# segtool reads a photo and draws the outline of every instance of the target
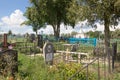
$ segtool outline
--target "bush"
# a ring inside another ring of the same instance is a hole
[[[66,80],[74,74],[83,67],[79,64],[77,63],[68,63],[66,64],[62,62],[58,64],[53,66],[48,70],[48,74],[50,75],[52,76],[53,79],[50,79],[48,80],[53,80],[54,79],[55,80]],[[72,80],[86,80],[86,71],[84,70],[81,72],[80,71],[77,75],[76,74]],[[88,77],[89,80],[95,80],[94,77],[95,76],[91,73],[87,73],[89,74]],[[53,75],[50,74],[55,74]]]
[[[24,80],[66,80],[72,75],[82,68],[82,65],[81,65],[77,63],[67,63],[61,62],[58,64],[51,66],[45,64],[43,57],[38,56],[30,58],[30,57],[23,54],[19,54],[19,72],[17,76],[17,79]],[[86,80],[86,72],[84,69],[83,71],[78,73],[72,80]],[[88,79],[90,80],[94,80],[93,74],[89,73]]]

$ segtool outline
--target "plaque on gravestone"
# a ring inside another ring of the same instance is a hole
[[[54,48],[52,43],[48,42],[46,42],[43,48],[43,52],[45,61],[46,63],[52,65],[53,64],[54,52]]]
[[[43,48],[43,39],[42,35],[38,35],[38,46],[41,48]]]

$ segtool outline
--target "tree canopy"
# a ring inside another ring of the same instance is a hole
[[[75,12],[79,12],[75,14],[79,16],[77,19],[79,20],[77,21],[82,20],[86,20],[86,19],[88,20],[88,24],[94,27],[96,27],[96,22],[99,22],[100,24],[104,24],[104,27],[105,31],[104,29],[105,37],[105,44],[106,50],[110,45],[110,31],[109,27],[116,27],[114,26],[118,25],[118,23],[120,20],[120,5],[119,7],[120,3],[120,0],[77,0],[77,4],[79,5],[79,10],[77,10],[75,11],[74,7],[72,7],[69,9],[74,11]],[[70,17],[74,19],[76,17]]]
[[[24,16],[28,19],[22,23],[23,26],[23,24],[32,26],[34,32],[35,31],[37,35],[37,30],[41,28],[41,27],[45,27],[44,21],[44,17],[43,19],[42,17],[44,13],[40,13],[38,12],[36,7],[34,6],[30,7],[27,7],[26,12],[25,11]]]
[[[119,24],[118,23],[120,20],[120,0],[30,0],[31,4],[31,6],[27,8],[26,13],[27,17],[29,20],[31,25],[34,24],[33,26],[40,26],[44,24],[52,25],[54,31],[54,35],[57,37],[59,37],[60,33],[60,24],[63,23],[66,25],[69,25],[74,26],[76,22],[82,21],[87,19],[88,23],[88,25],[90,25],[94,27],[96,27],[96,22],[99,22],[100,24],[104,24],[105,30],[104,29],[105,37],[105,46],[108,47],[110,46],[110,31],[109,27],[114,27]],[[32,17],[32,18],[29,17],[33,16]],[[32,12],[31,10],[32,8]]]
[[[75,20],[70,21],[67,16],[69,15],[67,15],[69,12],[73,14],[74,14],[74,12],[70,12],[69,10],[67,9],[71,6],[71,2],[76,1],[74,0],[30,0],[31,6],[27,8],[25,15],[28,19],[28,21],[24,23],[31,25],[32,27],[33,25],[33,29],[36,29],[36,25],[37,26],[37,30],[41,25],[45,24],[44,25],[48,24],[46,25],[51,25],[53,28],[54,32],[54,36],[59,37],[60,33],[60,24],[63,23],[66,25],[69,25],[74,26],[75,24]]]

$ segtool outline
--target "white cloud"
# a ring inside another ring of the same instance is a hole
[[[99,25],[101,24],[97,23],[97,29],[94,30],[105,32],[104,31],[104,25]],[[116,29],[120,29],[120,24],[119,24],[114,28],[115,27],[110,27],[110,31],[115,31]]]
[[[14,12],[7,16],[2,17],[0,20],[0,31],[7,32],[10,30],[12,30],[12,32],[17,34],[22,33],[20,34],[29,33],[33,33],[32,27],[28,26],[21,26],[20,24],[27,19],[23,16],[23,12],[20,10],[18,9],[14,11]],[[95,31],[94,28],[88,27],[86,26],[87,20],[86,21],[80,22],[76,25],[74,29],[70,26],[66,26],[63,24],[60,25],[61,29],[60,27],[60,34],[65,33],[71,33],[73,31],[79,32],[80,34],[81,30],[82,29],[84,33],[85,32],[90,31],[90,30]],[[48,25],[47,26],[46,28],[40,28],[42,29],[38,30],[38,33],[41,33],[42,30],[44,34],[53,34],[54,32],[52,26]],[[97,28],[96,30],[100,31],[104,31],[104,25],[99,25],[101,24],[95,23],[97,24]],[[116,29],[120,29],[120,24],[119,24]],[[110,28],[110,30],[115,30],[114,28]],[[82,28],[80,27],[82,26]]]
[[[4,32],[5,33],[9,31],[10,29],[13,33],[18,34],[20,33],[23,34],[28,32],[29,33],[33,33],[32,28],[27,26],[21,26],[21,23],[25,21],[27,19],[23,16],[23,12],[20,10],[18,9],[16,10],[8,16],[5,16],[1,18],[0,23],[0,30],[3,31],[2,34]]]
[[[37,31],[41,34],[42,31],[44,35],[45,34],[53,34],[54,32],[53,27],[51,25],[47,25],[47,27],[46,28],[42,28],[39,30]],[[66,26],[63,24],[61,24],[60,27],[60,34],[65,33],[71,33],[74,29],[70,26]]]
[[[40,33],[43,32],[43,34],[53,34],[54,32],[52,26],[48,25],[47,24],[46,28],[40,28],[42,29],[38,30],[38,33],[42,34]]]
[[[20,25],[24,20],[25,22],[25,17],[23,16],[23,12],[18,9],[19,10],[15,10],[10,16],[6,16],[1,19],[3,24],[5,25],[12,26],[16,26]]]
[[[61,27],[60,30],[60,34],[65,33],[71,33],[74,29],[70,26],[66,26],[63,24],[61,24],[60,27]]]

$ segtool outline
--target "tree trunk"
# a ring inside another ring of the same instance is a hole
[[[108,73],[111,73],[111,69],[110,60],[110,53],[109,48],[110,50],[109,46],[110,48],[110,31],[109,27],[110,23],[109,16],[107,13],[104,15],[104,21],[105,31],[104,29],[105,35],[105,52],[107,56],[108,62]]]
[[[54,30],[54,36],[57,38],[59,38],[60,34],[60,25],[52,25]]]
[[[37,36],[37,31],[35,31],[35,32]]]
[[[110,24],[109,16],[107,14],[104,16],[104,20],[105,24],[104,22],[105,30],[104,28],[105,38],[105,50],[106,48],[105,52],[107,52],[107,50],[110,46],[110,35],[109,22]]]

